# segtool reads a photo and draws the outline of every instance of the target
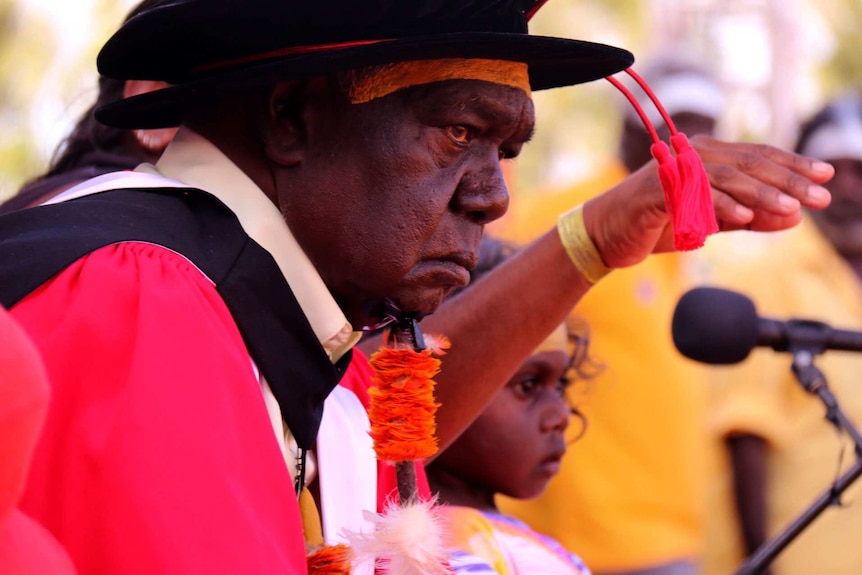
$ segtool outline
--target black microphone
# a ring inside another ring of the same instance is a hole
[[[675,309],[672,321],[673,340],[678,351],[688,358],[708,364],[733,364],[745,360],[755,346],[771,347],[774,351],[793,351],[805,349],[812,353],[820,353],[828,349],[848,351],[862,351],[862,333],[858,332],[834,329],[822,322],[811,320],[791,319],[786,322],[758,317],[755,306],[751,299],[737,292],[708,287],[700,287],[691,290],[681,297]]]

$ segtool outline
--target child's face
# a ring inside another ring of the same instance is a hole
[[[440,456],[435,464],[445,466],[451,472],[476,487],[516,498],[533,498],[541,494],[552,477],[558,473],[566,447],[565,433],[571,414],[570,408],[564,397],[568,381],[566,377],[572,359],[567,352],[561,349],[537,352],[528,359],[472,425]]]

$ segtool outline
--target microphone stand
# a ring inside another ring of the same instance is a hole
[[[735,571],[735,575],[751,575],[759,573],[769,565],[782,550],[792,541],[818,516],[831,505],[840,505],[840,495],[857,479],[862,475],[862,436],[842,410],[828,387],[825,376],[813,363],[814,356],[824,351],[823,346],[811,342],[791,344],[789,348],[793,355],[792,371],[803,388],[808,392],[817,395],[826,406],[826,418],[840,431],[846,431],[854,441],[857,459],[853,466],[837,479],[829,489],[825,491],[801,514],[795,519],[780,533],[765,543]],[[798,341],[804,342],[808,338],[800,337]]]

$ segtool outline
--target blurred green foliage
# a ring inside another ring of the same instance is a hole
[[[95,98],[97,77],[94,63],[98,49],[121,20],[132,0],[94,0],[92,4],[69,2],[56,12],[60,17],[52,20],[52,13],[46,10],[36,10],[24,0],[0,0],[0,199],[13,195],[24,182],[44,171],[58,143],[76,118]],[[82,49],[72,53],[58,38],[57,27],[65,25],[62,10],[88,10],[84,17],[93,33]]]
[[[851,88],[862,89],[862,33],[862,0],[831,0],[821,2],[819,6],[820,10],[834,34],[836,45],[835,52],[832,59],[821,71],[821,81],[825,92],[828,96]]]
[[[42,159],[36,151],[32,131],[30,102],[33,95],[40,89],[41,79],[40,71],[48,68],[53,50],[51,34],[42,23],[23,19],[20,8],[11,0],[0,0],[0,100],[0,175],[0,194],[9,195],[11,188],[27,174],[36,173],[43,165]]]

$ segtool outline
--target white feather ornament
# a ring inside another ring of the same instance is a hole
[[[444,530],[435,506],[435,501],[412,501],[403,506],[393,503],[381,514],[366,513],[366,517],[373,525],[373,533],[348,533],[344,535],[353,551],[353,564],[361,564],[367,561],[374,561],[376,566],[389,575],[446,575],[452,573],[447,560],[447,551],[443,543]]]

